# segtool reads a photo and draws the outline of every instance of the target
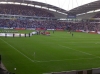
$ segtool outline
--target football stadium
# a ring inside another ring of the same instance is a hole
[[[0,0],[0,74],[100,74],[100,0],[62,0],[60,3],[60,0],[35,0]],[[53,4],[49,3],[52,2]]]

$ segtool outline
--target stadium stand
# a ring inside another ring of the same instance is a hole
[[[44,17],[54,17],[54,15],[53,14],[46,11],[46,10],[33,7],[27,6],[18,5],[8,4],[4,5],[6,4],[0,4],[0,14],[5,14],[18,15],[31,16]]]
[[[100,18],[100,12],[96,14],[93,18]]]
[[[41,21],[27,20],[13,20],[5,19],[1,19],[0,22],[0,27],[9,27],[18,28],[16,27],[21,28],[45,28],[45,27],[50,29],[55,27],[53,26],[56,25],[56,28],[63,28],[61,27],[65,25],[65,23],[64,22],[56,21]]]
[[[70,26],[73,31],[80,30],[85,30],[94,31],[99,30],[99,23],[91,22],[70,22],[56,21],[40,21],[36,20],[38,21],[34,20],[36,21],[32,20],[16,20],[4,19],[0,19],[0,27],[15,28],[37,28],[46,29],[44,28],[51,29],[62,29],[66,28],[67,30],[68,26],[69,28]]]

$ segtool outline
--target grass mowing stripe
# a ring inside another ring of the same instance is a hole
[[[100,57],[92,54],[81,51],[71,48],[67,46],[59,45],[60,46],[70,49],[76,51],[89,55],[90,55],[100,58]]]
[[[41,62],[39,63],[44,62],[42,63],[47,62],[54,62],[61,61],[72,60],[83,60],[88,59],[86,60],[91,59],[96,59],[94,58],[82,58],[80,59],[69,59],[59,60],[55,60],[43,61],[35,61],[37,62]],[[96,58],[98,58],[97,56]]]
[[[1,40],[8,45],[14,49],[25,57],[31,61],[33,62],[35,61],[31,59],[27,56],[14,47],[5,41],[1,38],[0,39]]]

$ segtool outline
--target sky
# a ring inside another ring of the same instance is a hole
[[[67,10],[67,11],[79,6],[89,3],[94,1],[98,1],[96,0],[29,0],[31,1],[35,1],[49,4],[62,8],[66,10]]]

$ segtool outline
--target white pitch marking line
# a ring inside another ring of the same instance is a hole
[[[0,39],[11,47],[17,51],[28,59],[33,62],[34,62],[34,60],[31,59],[24,54],[14,47],[2,39],[0,37]],[[50,62],[55,61],[59,61],[72,60],[81,60],[79,59],[66,59],[64,60],[55,60],[43,61],[36,61],[37,62]],[[83,59],[95,59],[93,58],[80,58]],[[93,55],[91,54],[87,53],[90,55]],[[63,47],[65,47],[64,45]],[[70,49],[72,49],[71,47]],[[78,51],[77,49],[76,51]],[[82,52],[81,50],[80,52]],[[84,53],[86,53],[85,51]],[[98,58],[100,58],[99,56]],[[60,44],[60,46],[61,46],[61,45]],[[67,48],[68,48],[68,47],[67,46]],[[74,48],[74,50],[75,50],[75,49]],[[97,57],[97,56],[96,55],[96,57]]]
[[[60,46],[70,49],[76,51],[89,55],[90,55],[100,58],[100,56],[98,56],[88,53],[81,51],[68,47],[67,46],[59,45]]]
[[[4,42],[17,51],[25,57],[31,61],[33,62],[35,61],[31,59],[27,56],[14,47],[5,41],[1,38],[0,39],[1,40]]]

